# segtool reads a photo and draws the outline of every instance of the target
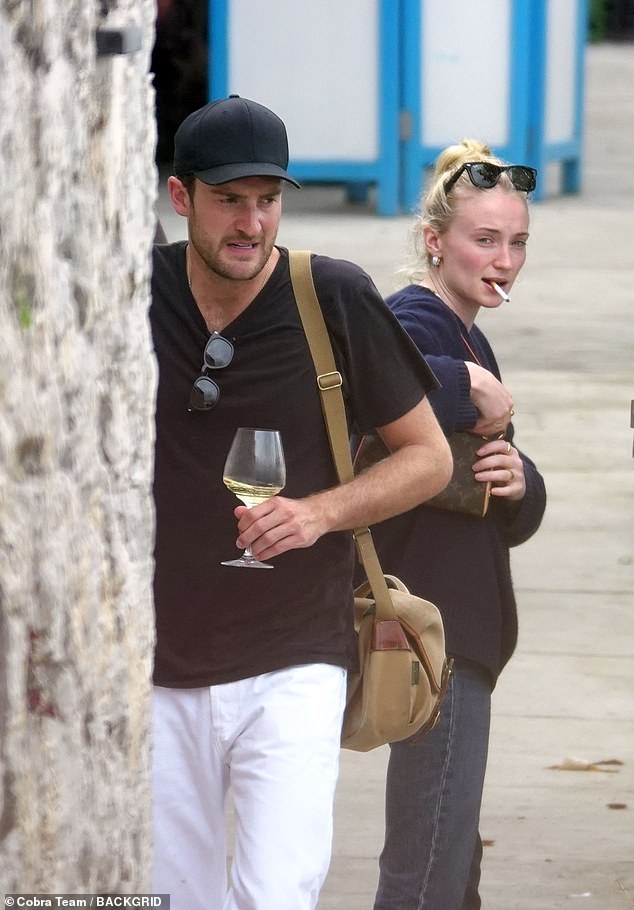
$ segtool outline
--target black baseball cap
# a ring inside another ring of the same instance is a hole
[[[211,102],[191,114],[181,123],[174,137],[174,172],[177,177],[192,174],[205,183],[215,185],[250,176],[273,176],[300,186],[286,171],[289,156],[286,129],[282,120],[269,109],[260,104],[237,95],[232,95],[225,99]]]

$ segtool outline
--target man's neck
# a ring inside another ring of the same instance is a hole
[[[278,249],[274,246],[269,258],[259,273],[251,279],[240,280],[227,278],[214,274],[201,263],[191,245],[187,245],[186,252],[187,277],[190,291],[205,321],[210,332],[216,331],[220,332],[246,310],[263,288],[272,274],[280,256]],[[202,267],[196,268],[196,258]]]

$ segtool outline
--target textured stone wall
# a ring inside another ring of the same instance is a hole
[[[151,592],[153,521],[151,482],[155,376],[147,321],[149,262],[155,195],[153,95],[148,71],[155,15],[154,0],[0,0],[0,563],[0,891],[149,891],[150,828],[148,715],[153,627]],[[96,57],[95,29],[103,25],[136,25],[142,29],[142,50],[127,56]]]

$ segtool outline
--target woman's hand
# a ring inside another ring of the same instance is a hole
[[[475,476],[477,481],[492,483],[491,495],[515,501],[521,500],[525,496],[526,485],[522,460],[517,450],[510,443],[503,439],[496,439],[484,443],[477,451],[479,459],[474,465]]]
[[[511,394],[501,382],[488,370],[479,365],[469,361],[464,361],[469,373],[471,386],[470,398],[481,415],[477,422],[470,431],[476,434],[484,436],[492,436],[504,433],[513,414],[513,400]]]

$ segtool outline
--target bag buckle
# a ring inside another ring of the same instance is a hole
[[[325,391],[342,387],[342,374],[338,371],[332,371],[317,376],[317,383],[320,390]]]

